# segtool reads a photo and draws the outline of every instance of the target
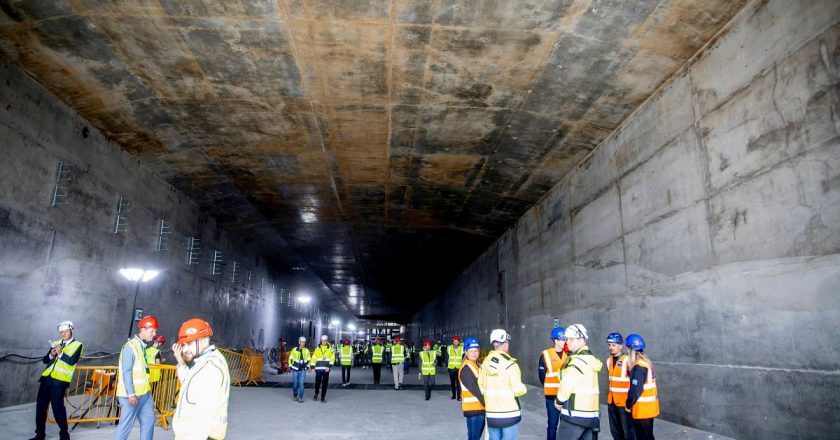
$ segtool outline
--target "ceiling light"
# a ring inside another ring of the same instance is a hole
[[[297,297],[297,301],[303,304],[307,304],[311,302],[312,298],[310,296],[306,295],[301,295]]]
[[[122,268],[118,270],[122,276],[130,281],[136,282],[137,281],[143,282],[147,282],[153,279],[160,274],[160,270],[148,270],[140,268]]]

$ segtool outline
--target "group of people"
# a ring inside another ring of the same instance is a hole
[[[178,342],[172,345],[180,388],[172,422],[173,431],[177,440],[225,439],[227,427],[227,411],[230,386],[230,376],[227,361],[209,340],[213,333],[209,323],[199,318],[192,318],[180,326]],[[159,347],[166,342],[164,337],[156,334],[160,324],[154,316],[147,316],[138,321],[136,334],[125,343],[120,351],[118,371],[116,377],[116,397],[119,403],[120,414],[114,440],[126,440],[136,420],[140,421],[140,440],[152,440],[155,421],[153,392],[155,383],[161,379],[160,369],[149,366],[162,363]],[[31,440],[45,440],[45,427],[48,405],[52,405],[54,418],[59,428],[60,440],[70,440],[64,398],[83,350],[83,344],[73,337],[74,323],[65,320],[57,327],[61,339],[53,344],[42,360],[47,366],[41,375],[36,407],[36,434]]]

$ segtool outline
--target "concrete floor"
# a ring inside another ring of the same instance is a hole
[[[343,389],[331,387],[327,395],[327,403],[313,402],[311,387],[306,388],[307,399],[304,404],[292,402],[291,391],[287,386],[291,375],[267,375],[268,386],[258,387],[233,388],[230,401],[228,438],[254,440],[282,438],[286,440],[356,439],[365,440],[417,439],[422,429],[423,437],[441,440],[462,438],[467,436],[459,402],[450,400],[449,390],[436,388],[430,401],[424,401],[422,391],[412,389],[400,391],[381,389]],[[545,411],[540,388],[528,386],[530,392],[522,399],[523,419],[520,429],[520,439],[534,440],[545,438]],[[7,439],[26,439],[31,437],[34,427],[34,403],[0,409],[0,430]],[[657,437],[661,439],[692,440],[725,440],[729,438],[710,434],[657,419],[655,427]],[[114,427],[110,425],[97,428],[93,426],[80,426],[70,434],[76,439],[109,440],[113,438]],[[354,369],[351,376],[359,386],[373,384],[370,370]],[[156,427],[155,439],[174,439],[173,433]],[[412,370],[406,381],[407,385],[418,384],[416,371]],[[610,439],[608,426],[603,418],[601,439]],[[54,425],[48,425],[48,438],[58,438],[58,432]],[[448,376],[439,374],[436,378],[438,385],[448,385]],[[382,380],[386,385],[392,378],[390,372],[383,370]],[[135,426],[131,439],[139,439],[139,428]],[[331,375],[331,380],[340,382],[340,373]],[[314,374],[308,374],[307,383],[314,382]]]

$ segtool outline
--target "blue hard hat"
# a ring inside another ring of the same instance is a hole
[[[555,339],[564,340],[566,339],[564,334],[566,330],[562,327],[555,327],[551,332],[551,339],[553,340]]]
[[[636,351],[643,351],[646,347],[645,341],[640,335],[636,334],[629,334],[626,339],[626,346]]]
[[[608,343],[621,344],[623,343],[623,339],[621,334],[617,332],[613,332],[608,335],[606,340]]]
[[[468,350],[472,348],[480,348],[480,345],[477,339],[473,337],[467,337],[464,342],[464,350]]]

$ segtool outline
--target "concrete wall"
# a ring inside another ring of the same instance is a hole
[[[663,87],[562,182],[454,281],[445,293],[415,316],[411,327],[424,336],[477,335],[486,343],[490,328],[505,326],[513,333],[512,351],[520,360],[528,382],[537,384],[536,363],[539,351],[547,347],[554,316],[564,325],[579,322],[588,327],[594,351],[606,357],[605,336],[612,331],[641,333],[647,340],[657,370],[662,402],[662,418],[736,438],[777,439],[833,438],[840,429],[840,406],[836,392],[840,387],[840,354],[833,349],[840,334],[840,72],[840,2],[771,0],[751,3],[731,24],[731,29]]]
[[[280,334],[297,336],[301,320],[312,319],[280,302],[278,293],[287,280],[274,274],[263,260],[238,245],[237,238],[227,234],[199,211],[198,207],[104,137],[19,70],[0,65],[0,277],[0,355],[14,353],[26,356],[43,356],[49,339],[57,339],[56,324],[66,318],[77,323],[77,337],[86,344],[86,353],[117,351],[128,334],[135,286],[116,273],[122,266],[147,266],[164,270],[159,277],[140,287],[137,305],[161,320],[161,334],[174,341],[181,322],[193,316],[205,317],[214,327],[216,344],[232,347],[250,346],[257,347],[275,346]],[[8,358],[0,363],[0,406],[35,400],[36,379],[44,366]],[[56,164],[60,159],[72,163],[72,180],[67,183],[66,205],[50,206]],[[132,202],[125,233],[113,234],[116,207],[120,194]],[[167,251],[156,251],[158,219],[167,219],[173,228]],[[201,238],[200,264],[187,266],[186,241],[191,235]],[[225,263],[221,275],[210,276],[212,249],[222,250]],[[241,263],[241,282],[231,283],[231,261]],[[113,364],[113,359],[85,361],[96,364]],[[250,286],[245,282],[249,269],[253,272]]]

